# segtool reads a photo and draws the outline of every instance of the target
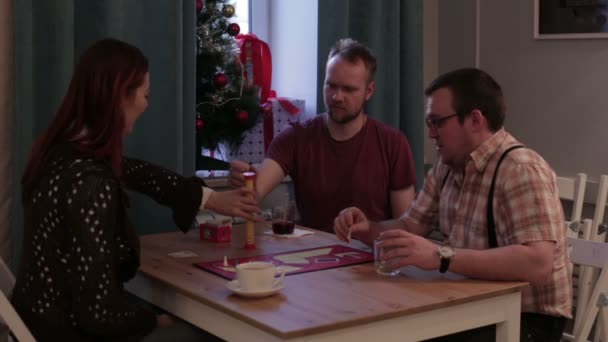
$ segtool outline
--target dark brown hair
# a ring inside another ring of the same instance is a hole
[[[453,101],[452,105],[458,115],[459,121],[462,123],[465,117],[472,111],[476,109],[480,111],[486,118],[489,127],[492,132],[496,132],[503,126],[505,118],[506,112],[502,90],[499,84],[487,73],[479,69],[473,68],[462,68],[441,75],[431,82],[424,92],[425,96],[429,96],[437,90],[441,88],[446,88],[450,89],[453,95]]]
[[[369,75],[369,82],[373,81],[377,66],[376,58],[369,48],[357,41],[350,38],[344,38],[337,41],[332,47],[329,52],[328,61],[332,58],[336,56],[343,58],[352,63],[354,63],[360,60],[364,63]]]
[[[143,83],[145,75],[148,71],[148,60],[138,48],[124,42],[113,39],[103,39],[95,43],[84,52],[75,69],[69,87],[56,115],[50,125],[34,142],[26,167],[21,180],[24,200],[32,189],[51,152],[60,144],[70,142],[80,150],[85,151],[102,160],[107,160],[116,176],[120,176],[125,118],[121,107],[123,99]]]

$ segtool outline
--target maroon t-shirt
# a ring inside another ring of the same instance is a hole
[[[297,205],[303,225],[333,233],[333,221],[342,209],[352,206],[359,207],[372,220],[383,220],[392,218],[390,191],[403,189],[415,183],[415,174],[412,154],[408,141],[402,132],[368,117],[363,129],[350,139],[345,141],[337,141],[330,137],[325,121],[325,113],[310,119],[292,124],[274,138],[267,152],[267,157],[276,161],[293,180]]]

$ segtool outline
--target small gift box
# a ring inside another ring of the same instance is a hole
[[[268,99],[268,112],[264,114],[264,119],[247,132],[244,137],[243,141],[237,151],[231,151],[227,146],[221,145],[218,152],[221,158],[227,161],[238,160],[252,164],[258,164],[262,162],[265,156],[265,153],[273,138],[283,130],[288,127],[290,123],[305,119],[304,111],[305,107],[305,101],[301,99],[289,98],[277,98],[273,97]]]
[[[304,117],[305,101],[301,99],[291,98],[278,98],[274,97],[268,99],[272,109],[271,118],[265,118],[264,125],[264,137],[265,149],[267,149],[274,136],[278,135],[283,130],[288,127],[290,123],[302,120]]]
[[[199,227],[200,233],[200,240],[205,241],[209,241],[219,243],[226,242],[230,242],[231,236],[232,218],[222,218],[224,219],[205,221],[207,222],[200,223]]]

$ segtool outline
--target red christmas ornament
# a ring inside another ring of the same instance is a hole
[[[203,129],[204,125],[204,121],[201,119],[197,119],[196,122],[196,127],[198,131],[199,129],[199,131]]]
[[[196,3],[196,8],[197,12],[200,12],[203,8],[203,0],[197,0]]]
[[[217,88],[221,88],[225,87],[228,83],[228,78],[225,74],[221,73],[219,73],[215,75],[213,80],[214,84]]]
[[[249,113],[247,111],[243,110],[242,110],[238,112],[237,112],[236,116],[237,116],[238,121],[244,124],[248,121],[249,117]]]
[[[237,36],[240,32],[240,27],[238,24],[234,23],[233,23],[229,25],[227,29],[227,33],[232,36]]]

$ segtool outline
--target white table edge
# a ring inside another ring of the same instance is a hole
[[[127,290],[147,301],[207,331],[228,341],[279,341],[286,340],[295,342],[306,341],[345,341],[349,342],[379,340],[384,342],[397,341],[418,341],[491,324],[497,324],[497,342],[519,342],[521,303],[521,294],[519,290],[493,297],[429,311],[392,318],[304,336],[288,337],[279,336],[233,317],[226,313],[195,300],[184,294],[170,289],[168,285],[138,273],[138,275],[126,285]]]

